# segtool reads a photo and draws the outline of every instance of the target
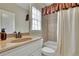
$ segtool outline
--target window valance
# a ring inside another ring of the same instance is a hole
[[[42,8],[42,13],[43,15],[47,15],[53,13],[54,13],[60,10],[65,10],[71,8],[73,8],[79,6],[79,3],[54,3],[49,6],[45,6],[47,7]]]

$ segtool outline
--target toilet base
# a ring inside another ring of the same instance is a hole
[[[55,56],[55,50],[52,49],[47,47],[43,47],[42,50],[42,55],[45,56]]]

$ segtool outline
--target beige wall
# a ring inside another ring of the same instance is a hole
[[[48,39],[48,15],[45,16],[43,16],[42,21],[42,26],[43,26],[42,28],[43,32],[42,30],[44,42],[46,42]]]
[[[57,39],[57,13],[53,13],[55,14],[50,14],[48,17],[48,39],[51,40],[56,41]]]
[[[43,33],[44,41],[50,40],[57,41],[57,13],[54,13],[49,15],[43,16]]]
[[[15,13],[15,23],[16,27],[15,25],[16,31],[25,32],[29,32],[29,22],[27,21],[25,21],[25,17],[28,11],[24,9],[20,8],[20,7],[13,3],[0,3],[0,9],[7,10],[7,11]]]

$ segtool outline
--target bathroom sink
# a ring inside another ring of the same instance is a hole
[[[30,38],[21,38],[23,39],[19,38],[10,42],[13,43],[19,43],[24,42],[32,39]]]

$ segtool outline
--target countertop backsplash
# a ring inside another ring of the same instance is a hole
[[[7,34],[7,38],[11,37],[9,38],[14,37],[15,37],[15,34],[13,33],[11,34]],[[22,36],[29,35],[31,34],[28,33],[21,33]]]

